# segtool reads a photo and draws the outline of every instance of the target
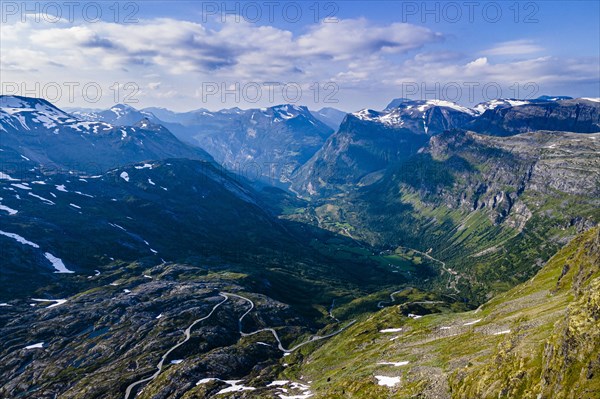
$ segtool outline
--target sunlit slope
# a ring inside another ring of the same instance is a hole
[[[291,375],[298,374],[311,381],[316,398],[550,398],[600,398],[600,230],[597,226],[578,236],[554,256],[535,277],[482,305],[478,310],[464,313],[430,315],[415,319],[402,316],[397,306],[387,308],[361,321],[327,343],[287,371]]]

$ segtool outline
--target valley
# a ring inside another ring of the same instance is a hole
[[[593,99],[500,100],[469,108],[446,101],[396,99],[383,111],[364,110],[342,116],[336,109],[313,110],[289,104],[264,109],[176,112],[119,105],[103,111],[77,110],[68,113],[43,100],[3,95],[0,99],[0,238],[2,261],[0,277],[0,347],[1,398],[366,398],[385,397],[462,398],[521,397],[592,398],[598,391],[597,305],[600,204],[600,102]],[[249,160],[261,166],[277,165],[277,172],[247,176],[233,166]]]

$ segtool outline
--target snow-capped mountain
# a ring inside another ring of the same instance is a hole
[[[365,121],[379,123],[398,128],[404,128],[416,133],[431,135],[439,134],[446,130],[461,126],[473,119],[478,114],[473,110],[450,101],[436,100],[418,100],[412,101],[404,100],[399,102],[393,101],[392,104],[397,103],[397,106],[392,108],[389,106],[383,111],[377,111],[365,109],[351,115]]]
[[[463,127],[483,134],[505,136],[540,130],[565,131],[579,133],[594,133],[600,131],[600,101],[596,98],[563,99],[559,96],[548,99],[524,100],[495,100],[484,104],[480,104],[475,108],[481,113],[478,117]]]
[[[200,109],[188,112],[179,113],[159,108],[147,108],[139,112],[131,107],[116,107],[121,121],[134,120],[141,116],[150,115],[149,120],[166,127],[181,140],[204,149],[226,167],[253,179],[267,179],[273,183],[286,182],[290,174],[311,157],[322,145],[333,130],[314,116],[306,107],[288,104],[282,104],[273,107],[243,110],[236,107],[213,112],[205,109]],[[110,110],[94,113],[94,117],[106,122],[115,114],[114,107]]]
[[[483,114],[486,110],[492,110],[498,108],[507,108],[530,104],[535,103],[539,103],[555,101],[568,100],[572,100],[572,97],[564,96],[552,96],[544,95],[534,99],[526,99],[504,98],[495,99],[479,103],[472,108],[479,114]]]
[[[70,114],[86,121],[100,121],[116,125],[133,125],[141,120],[145,118],[155,123],[160,124],[161,120],[155,116],[150,112],[142,110],[138,110],[131,106],[126,104],[116,104],[116,105],[106,110],[89,110],[81,109],[70,112]]]
[[[146,119],[138,120],[136,124],[129,126],[114,125],[103,121],[87,121],[66,113],[43,99],[9,96],[0,96],[0,132],[2,139],[2,145],[13,148],[24,156],[39,164],[76,170],[97,171],[132,162],[153,159],[162,159],[176,157],[207,160],[212,159],[207,153],[200,149],[189,146],[181,142],[165,128]]]
[[[318,152],[293,175],[293,190],[312,195],[319,195],[334,191],[336,186],[350,184],[367,184],[373,173],[384,170],[390,165],[416,153],[432,137],[453,129],[471,130],[486,135],[510,135],[539,130],[591,133],[600,131],[599,109],[600,103],[594,98],[567,99],[558,96],[533,100],[499,99],[480,104],[472,109],[449,101],[396,99],[383,111],[364,109],[348,115],[336,133],[332,135]]]

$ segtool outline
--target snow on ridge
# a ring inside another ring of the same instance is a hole
[[[18,210],[13,209],[5,205],[1,204],[0,205],[0,211],[4,211],[8,213],[8,214],[12,216],[18,213]],[[1,201],[3,199],[1,198],[0,198]]]
[[[65,299],[48,299],[32,298],[33,301],[40,302],[56,302],[51,305],[46,307],[47,308],[53,308],[61,305],[67,302],[67,300]]]
[[[55,273],[74,273],[74,272],[66,268],[66,267],[61,259],[56,257],[50,253],[45,251],[44,256],[44,257],[51,262],[52,266],[56,269]]]
[[[129,174],[126,172],[124,171],[119,175],[124,181],[129,182]]]
[[[506,99],[498,98],[500,99],[495,99],[485,102],[477,104],[473,109],[479,114],[483,114],[487,110],[493,110],[500,107],[515,107],[523,105],[527,105],[531,103],[531,102],[527,100],[510,99]]]
[[[450,108],[454,110],[472,115],[477,114],[473,109],[466,107],[460,105],[451,101],[441,100],[426,100],[424,104],[417,107],[418,110],[422,112],[434,106],[441,107]]]
[[[399,332],[403,330],[403,328],[386,328],[388,329],[383,329],[378,332],[382,333],[392,333]]]
[[[17,181],[19,181],[19,179],[15,179],[10,176],[9,175],[2,172],[0,172],[0,180]]]
[[[41,342],[39,343],[33,344],[25,347],[24,349],[28,350],[31,349],[43,349],[44,343],[45,342]]]
[[[27,240],[21,236],[17,234],[13,233],[11,233],[0,230],[0,235],[2,235],[13,239],[22,244],[31,246],[34,248],[40,248],[38,244],[32,242]]]

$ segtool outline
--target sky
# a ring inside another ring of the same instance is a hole
[[[281,1],[214,2],[210,1],[79,1],[29,2],[1,0],[0,31],[0,87],[1,93],[42,97],[62,107],[105,108],[120,102],[139,108],[154,106],[177,110],[267,107],[282,103],[305,105],[312,109],[334,107],[349,112],[364,108],[381,109],[393,98],[442,99],[469,105],[495,98],[533,98],[543,95],[566,95],[574,97],[600,97],[600,2],[594,1]]]

